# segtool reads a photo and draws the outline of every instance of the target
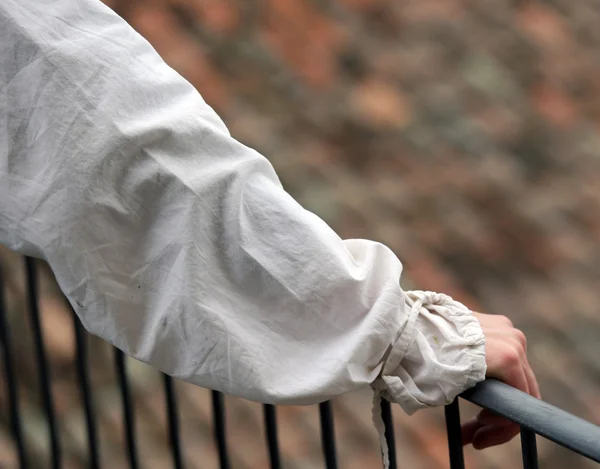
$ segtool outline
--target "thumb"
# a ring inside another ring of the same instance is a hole
[[[462,442],[463,446],[470,445],[473,441],[475,433],[485,425],[477,417],[473,417],[461,426],[462,436]]]

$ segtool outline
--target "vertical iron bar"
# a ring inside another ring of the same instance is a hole
[[[125,356],[120,350],[115,348],[114,351],[115,364],[117,373],[118,382],[121,394],[123,410],[124,428],[129,465],[131,469],[138,469],[138,459],[135,435],[135,425],[133,403],[129,386],[126,369]]]
[[[335,443],[334,423],[332,407],[330,401],[327,401],[319,404],[320,420],[322,445],[325,461],[326,469],[337,469],[337,463]]]
[[[226,425],[225,418],[224,397],[222,393],[213,390],[212,393],[213,420],[214,424],[214,435],[218,450],[220,465],[220,469],[229,469],[230,466],[226,442]]]
[[[445,414],[449,448],[450,468],[453,469],[464,469],[464,459],[461,432],[461,427],[458,397],[455,401],[445,407]]]
[[[524,469],[538,469],[538,460],[536,440],[536,434],[530,430],[525,428],[526,427],[521,427],[521,441],[522,451],[523,465]]]
[[[173,467],[176,469],[183,469],[183,461],[180,442],[179,426],[179,422],[176,397],[173,380],[170,376],[163,374],[166,401],[168,425],[169,439],[171,447],[173,462]]]
[[[385,428],[385,436],[388,448],[389,462],[389,469],[396,469],[397,466],[395,440],[392,411],[390,402],[382,398],[381,401],[381,406],[382,418]]]
[[[2,270],[0,267],[0,348],[2,351],[3,362],[8,399],[8,412],[12,434],[16,447],[19,463],[19,469],[25,469],[28,467],[20,415],[19,400],[17,386],[17,376],[13,366],[11,339],[4,295],[4,287],[2,275]]]
[[[266,433],[271,469],[281,469],[281,464],[278,440],[277,431],[276,406],[272,405],[266,403],[263,407]]]
[[[93,401],[88,368],[88,352],[85,333],[78,317],[72,308],[71,308],[76,346],[76,353],[75,360],[82,402],[84,410],[86,424],[87,428],[88,458],[90,469],[100,469],[100,462],[97,431],[93,405]]]
[[[58,429],[56,423],[51,389],[50,384],[49,365],[45,345],[43,341],[43,333],[39,311],[38,294],[38,287],[36,273],[36,264],[34,259],[26,256],[25,260],[26,276],[28,292],[28,306],[33,332],[34,344],[38,368],[39,383],[41,388],[42,400],[47,419],[50,437],[51,457],[51,467],[54,469],[59,469],[61,465],[61,456]]]

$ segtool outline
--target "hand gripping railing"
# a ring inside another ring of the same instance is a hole
[[[600,463],[600,427],[496,380],[488,379],[464,393],[461,397],[479,406],[520,424],[523,465],[525,469],[538,469],[538,462],[536,444],[536,433],[585,457]],[[460,436],[460,421],[458,401],[446,407],[446,419],[448,431],[451,469],[464,469]]]

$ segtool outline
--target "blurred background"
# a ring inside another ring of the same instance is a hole
[[[595,0],[510,1],[506,0],[107,0],[107,4],[121,15],[155,47],[164,60],[186,77],[225,121],[234,137],[264,154],[273,163],[287,190],[308,209],[320,215],[342,236],[375,239],[389,245],[405,264],[404,287],[442,291],[480,311],[507,315],[529,335],[529,357],[540,381],[544,400],[600,425],[600,71],[600,4]],[[74,347],[71,317],[47,268],[40,266],[41,314],[51,360],[51,374],[67,469],[85,468],[85,428],[73,363]],[[36,468],[47,468],[47,442],[27,318],[22,258],[0,249],[11,328],[20,377],[20,393],[27,436]],[[129,360],[143,469],[170,467],[160,375],[144,365]],[[334,400],[340,468],[351,469],[381,467],[377,439],[371,423],[371,396],[367,390]],[[109,346],[92,337],[91,367],[104,468],[125,468],[120,407]],[[394,407],[400,468],[433,469],[448,467],[442,410],[423,411],[409,419]],[[212,436],[209,391],[177,382],[186,467],[209,469],[218,467]],[[241,469],[268,468],[260,405],[227,397],[228,434],[233,467]],[[279,408],[281,446],[286,469],[322,468],[317,409],[313,407]],[[519,441],[482,452],[467,449],[467,467],[496,468],[520,467]],[[540,466],[551,469],[597,467],[540,438]],[[0,387],[0,468],[17,468],[7,423],[5,388]],[[473,410],[462,405],[465,418]]]

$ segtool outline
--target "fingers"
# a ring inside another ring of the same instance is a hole
[[[522,353],[514,347],[506,347],[496,356],[490,358],[488,365],[488,376],[494,378],[498,379],[524,392],[529,393],[529,385],[526,373],[523,364]]]
[[[520,390],[538,398],[541,398],[538,382],[527,358],[527,341],[525,336],[520,330],[516,329],[510,320],[503,316],[474,313],[480,324],[486,338],[486,354],[487,376],[498,379]],[[519,433],[519,425],[483,409],[478,416],[464,424],[462,428],[463,444],[472,444],[477,449],[481,449],[507,442]]]
[[[473,443],[476,434],[485,427],[490,433],[492,428],[497,430],[494,431],[505,433],[507,428],[514,427],[516,424],[488,410],[483,409],[476,417],[474,417],[462,425],[462,440],[463,446]],[[511,430],[518,432],[518,426],[517,426]]]
[[[484,426],[478,419],[477,417],[474,417],[468,421],[461,426],[462,438],[462,442],[463,446],[467,445],[472,444],[474,437],[475,433]]]
[[[479,450],[506,443],[516,436],[519,432],[520,428],[518,424],[513,424],[503,427],[484,427],[478,430],[474,435],[472,443],[474,448]]]
[[[534,373],[528,361],[527,356],[527,340],[525,334],[521,331],[517,329],[514,329],[514,335],[520,346],[523,351],[523,355],[522,359],[523,367],[527,381],[529,394],[541,400],[541,395],[538,383]]]
[[[536,398],[541,399],[541,394],[537,380],[533,371],[531,367],[528,362],[524,364],[524,370],[528,383],[529,389],[529,393]]]

